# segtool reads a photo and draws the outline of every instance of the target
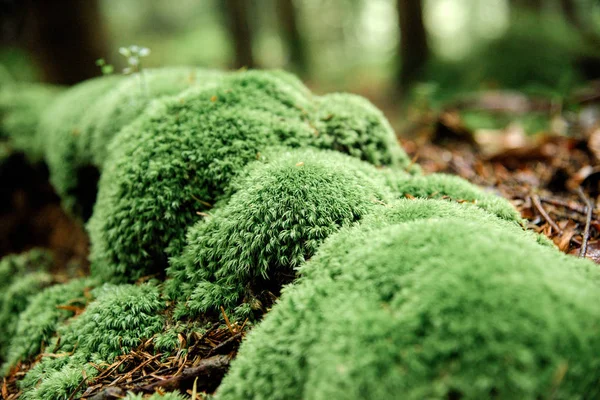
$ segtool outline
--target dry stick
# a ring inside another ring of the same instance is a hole
[[[242,332],[239,332],[230,337],[224,341],[220,343],[209,351],[209,355],[213,354],[224,347],[237,340],[242,337]]]
[[[222,355],[218,355],[203,360],[198,366],[189,368],[183,370],[177,375],[171,378],[156,382],[133,390],[135,392],[153,393],[155,389],[162,388],[167,390],[171,390],[179,388],[183,381],[202,376],[209,377],[214,374],[222,374],[224,375],[229,366],[231,357]]]
[[[569,201],[564,201],[564,200],[541,197],[540,198],[541,202],[547,203],[556,206],[564,207],[568,209],[583,215],[586,215],[586,209],[577,204],[573,204]]]
[[[531,197],[533,204],[538,211],[541,215],[550,225],[554,230],[560,234],[562,233],[562,231],[554,221],[547,213],[543,207],[540,200],[539,196],[534,194],[535,195],[531,195]]]
[[[592,201],[588,198],[580,187],[577,190],[578,194],[583,201],[586,205],[587,214],[586,217],[586,222],[583,235],[581,249],[580,247],[579,257],[585,257],[587,253],[588,242],[590,233],[590,227],[592,218],[593,210],[593,205]]]

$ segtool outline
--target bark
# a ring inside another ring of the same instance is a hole
[[[399,57],[401,61],[397,77],[397,81],[399,90],[406,92],[414,82],[422,76],[423,70],[429,56],[429,46],[423,21],[422,0],[398,0],[397,5],[401,38],[400,39]]]
[[[308,65],[304,42],[298,26],[298,20],[297,11],[293,0],[276,0],[276,8],[282,37],[289,53],[289,59],[294,69],[300,73],[306,73]]]
[[[241,68],[245,67],[249,68],[256,67],[252,47],[252,31],[249,17],[250,15],[250,1],[246,0],[225,0],[222,7],[226,18],[230,37],[234,45],[235,56],[234,59],[234,68]]]
[[[40,0],[26,0],[18,3],[14,10],[14,17],[20,20],[23,15],[23,21],[16,36],[16,44],[27,49],[42,72],[42,77],[45,81],[58,84],[73,84],[100,74],[95,60],[107,56],[106,37],[99,9],[98,0],[62,0],[58,1]]]

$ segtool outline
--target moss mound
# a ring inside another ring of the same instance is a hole
[[[209,84],[225,74],[221,72],[196,68],[175,67],[177,68],[148,69],[144,71],[142,87],[138,76],[125,77],[111,90],[98,100],[85,115],[82,121],[86,142],[82,143],[78,151],[83,154],[87,163],[92,164],[100,168],[107,156],[107,146],[111,139],[124,127],[138,117],[152,100],[164,96],[174,95],[193,86],[200,86]]]
[[[47,85],[23,83],[9,83],[1,86],[0,93],[0,135],[8,138],[12,148],[26,154],[31,161],[37,161],[43,158],[43,144],[37,133],[38,124],[44,109],[49,106],[55,97],[61,91],[58,87]]]
[[[519,222],[523,220],[517,210],[505,199],[492,193],[486,193],[480,188],[457,176],[445,174],[434,174],[426,176],[414,176],[408,177],[404,174],[392,174],[388,176],[390,184],[400,197],[408,195],[419,198],[434,199],[447,199],[462,202],[472,202],[480,208],[508,221],[514,221]]]
[[[260,299],[269,298],[268,292],[278,293],[281,285],[294,280],[296,268],[313,255],[323,240],[343,226],[349,225],[391,200],[393,196],[385,184],[384,178],[374,166],[335,151],[301,150],[283,151],[266,163],[258,162],[250,167],[251,172],[236,183],[241,189],[233,195],[227,204],[219,208],[206,220],[200,221],[189,230],[186,247],[182,255],[172,259],[167,273],[173,278],[167,283],[168,291],[174,298],[188,300],[179,306],[179,314],[192,315],[219,310],[220,305],[229,310],[237,306],[236,315],[248,318],[253,309],[262,308]]]
[[[25,360],[38,354],[42,348],[43,344],[48,344],[57,331],[60,325],[73,316],[78,308],[84,308],[90,295],[88,291],[97,284],[89,279],[73,279],[67,283],[55,285],[47,288],[36,294],[32,294],[27,306],[18,316],[15,325],[14,334],[8,348],[7,360],[3,368],[4,372],[19,361]]]
[[[231,180],[251,161],[255,160],[271,146],[301,147],[317,143],[315,137],[319,135],[311,119],[314,103],[298,85],[280,73],[250,71],[229,75],[208,87],[191,89],[177,97],[160,101],[149,107],[144,117],[129,125],[118,134],[109,150],[110,155],[100,181],[98,198],[89,227],[92,244],[91,256],[93,273],[108,279],[135,279],[147,273],[163,273],[168,257],[179,253],[183,247],[186,227],[197,221],[197,212],[205,210],[222,196]]]
[[[377,166],[388,165],[404,168],[410,165],[410,161],[404,151],[399,147],[395,133],[381,111],[364,98],[360,96],[343,93],[336,93],[323,96],[316,99],[316,107],[314,119],[314,124],[318,134],[313,138],[315,147],[336,150],[366,161]],[[411,170],[415,172],[419,170],[418,166],[412,166]]]
[[[143,339],[149,338],[163,329],[164,317],[160,314],[165,306],[160,297],[158,288],[150,283],[138,286],[130,285],[106,285],[93,291],[95,300],[89,304],[85,311],[66,325],[61,325],[56,336],[49,347],[48,352],[62,355],[58,357],[45,357],[29,371],[20,383],[24,399],[66,399],[73,393],[77,396],[77,388],[84,379],[83,370],[87,380],[93,378],[99,371],[89,363],[99,364],[112,362],[116,356],[127,353],[141,343]]]
[[[16,322],[21,312],[25,310],[30,301],[31,297],[41,289],[52,283],[52,277],[47,271],[53,260],[47,252],[39,250],[32,250],[23,254],[6,256],[0,260],[0,365],[7,355],[9,342],[16,332]]]
[[[57,192],[61,197],[65,208],[79,215],[81,211],[78,207],[77,201],[78,195],[77,189],[78,177],[77,167],[87,165],[87,161],[79,149],[83,147],[81,143],[86,141],[85,135],[81,135],[84,130],[83,122],[85,113],[108,91],[115,87],[122,78],[115,76],[105,76],[88,80],[74,86],[60,95],[43,113],[38,126],[38,136],[44,139],[44,150],[50,173],[50,180]]]
[[[304,276],[298,284],[289,288],[266,318],[247,338],[217,394],[218,399],[241,398],[388,398],[398,396],[405,398],[566,398],[598,396],[597,380],[600,375],[600,364],[595,356],[599,350],[600,306],[593,299],[599,287],[586,279],[581,270],[590,271],[597,266],[523,239],[520,232],[490,223],[453,218],[434,218],[375,229],[358,228],[345,230],[328,240],[316,257],[302,269]]]

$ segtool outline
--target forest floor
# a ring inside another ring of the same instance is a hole
[[[446,109],[439,112],[420,114],[402,128],[410,139],[401,139],[402,145],[414,161],[422,166],[425,173],[445,173],[454,174],[508,199],[528,222],[528,228],[547,236],[564,252],[577,257],[586,257],[600,264],[600,212],[597,208],[600,185],[600,118],[585,126],[571,122],[569,135],[549,134],[526,135],[518,123],[499,130],[474,130],[466,127],[458,109]],[[182,351],[171,357],[163,358],[154,354],[149,340],[129,354],[117,358],[114,364],[103,370],[85,392],[84,399],[110,399],[122,397],[126,389],[141,393],[179,389],[189,393],[213,391],[227,370],[247,327],[243,325],[230,324],[225,327],[216,324],[203,334],[192,333],[186,337],[179,335]],[[81,224],[71,220],[60,208],[59,200],[47,182],[47,172],[41,167],[30,168],[21,159],[16,159],[13,166],[3,167],[0,173],[6,195],[0,216],[4,222],[0,234],[0,255],[22,251],[32,247],[48,247],[55,255],[58,270],[66,271],[69,265],[79,265],[79,274],[86,274],[87,238]],[[15,383],[28,369],[30,365],[19,365],[3,383],[0,397],[11,400],[18,397]]]

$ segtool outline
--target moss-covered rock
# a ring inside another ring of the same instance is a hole
[[[7,355],[9,342],[16,332],[16,324],[20,313],[25,310],[30,301],[31,297],[45,287],[52,283],[52,277],[47,271],[52,263],[52,258],[48,253],[40,250],[32,250],[23,254],[6,256],[0,260],[0,366]]]
[[[98,284],[87,278],[85,279],[74,279],[64,284],[58,284],[47,288],[38,293],[32,294],[25,309],[19,314],[15,324],[15,331],[8,347],[7,361],[3,367],[4,372],[20,360],[25,360],[38,354],[44,344],[48,344],[60,325],[73,316],[79,308],[84,308],[91,297],[88,292],[92,288]]]
[[[167,283],[168,291],[173,298],[188,300],[179,306],[179,314],[192,315],[218,310],[222,306],[229,310],[237,306],[236,315],[247,318],[253,309],[262,308],[260,299],[270,297],[263,292],[278,294],[281,285],[292,281],[295,276],[295,269],[314,254],[322,241],[341,227],[350,225],[378,207],[382,207],[393,198],[382,174],[370,164],[336,152],[306,149],[282,152],[265,162],[258,162],[250,166],[248,175],[242,177],[234,184],[241,188],[226,204],[219,208],[208,218],[197,223],[189,230],[186,247],[182,255],[173,258],[168,273],[171,278]]]
[[[150,273],[163,273],[168,257],[178,254],[183,248],[186,228],[197,220],[197,212],[205,210],[221,198],[232,178],[239,174],[244,166],[272,146],[300,147],[314,145],[321,147],[330,146],[314,139],[320,135],[311,118],[315,104],[297,84],[292,84],[279,73],[249,71],[226,76],[211,86],[191,89],[179,96],[154,103],[146,111],[145,115],[122,130],[109,147],[109,158],[100,181],[98,198],[89,227],[92,245],[91,254],[93,273],[106,279],[131,280]],[[383,152],[401,152],[398,143],[387,142],[394,149],[382,148]],[[392,157],[371,157],[381,161]],[[367,135],[369,130],[356,128]]]
[[[314,117],[314,125],[318,133],[313,139],[315,147],[336,150],[366,161],[377,166],[387,165],[405,168],[411,165],[409,158],[398,144],[398,140],[389,123],[381,111],[374,106],[366,99],[360,96],[344,93],[334,93],[317,98]],[[410,166],[412,173],[420,170],[417,165]]]
[[[175,95],[191,87],[207,85],[225,74],[221,72],[191,67],[171,67],[173,68],[150,69],[144,71],[142,84],[139,75],[123,78],[113,89],[109,91],[96,102],[84,116],[82,121],[83,131],[86,141],[81,143],[77,151],[83,154],[82,158],[88,163],[100,168],[107,156],[107,146],[111,139],[124,127],[140,116],[151,101],[164,96]]]
[[[598,396],[600,364],[595,356],[600,348],[600,305],[593,301],[598,289],[597,283],[587,279],[586,274],[600,274],[592,263],[573,258],[524,238],[523,233],[502,223],[481,220],[471,221],[450,216],[417,220],[377,228],[369,227],[366,221],[356,228],[343,230],[325,243],[314,258],[302,268],[300,282],[288,288],[262,323],[249,334],[217,394],[218,399],[257,398],[284,399],[305,398],[381,398],[400,397],[409,399],[458,397],[465,398],[566,398]]]
[[[471,202],[486,211],[496,215],[501,218],[510,221],[519,222],[523,220],[517,210],[505,199],[493,193],[483,191],[481,188],[457,176],[445,174],[433,174],[425,176],[420,175],[414,176],[406,176],[406,174],[389,174],[388,179],[390,185],[400,197],[409,196],[420,198],[433,199],[447,199],[462,202]]]
[[[57,87],[49,85],[25,83],[11,83],[0,86],[0,136],[7,137],[12,149],[25,153],[31,161],[37,161],[43,159],[43,144],[41,138],[37,134],[38,123],[45,108],[49,106],[61,89]]]
[[[69,324],[61,325],[56,336],[48,348],[49,352],[57,354],[58,357],[45,356],[29,371],[20,383],[24,399],[66,399],[71,395],[77,396],[81,389],[77,390],[82,381],[92,379],[99,371],[89,363],[99,364],[112,362],[116,356],[127,353],[147,339],[163,329],[164,318],[161,314],[165,306],[160,297],[158,288],[151,284],[137,285],[105,285],[93,291],[94,301],[90,303],[83,313],[71,320]]]
[[[82,142],[86,141],[85,135],[81,135],[84,129],[83,121],[85,113],[108,91],[114,88],[122,78],[117,76],[105,76],[88,80],[76,85],[58,96],[54,102],[44,111],[38,126],[38,136],[43,139],[45,156],[50,172],[50,180],[57,192],[61,197],[65,208],[77,214],[82,214],[77,202],[78,194],[78,168],[89,164],[80,150]]]

